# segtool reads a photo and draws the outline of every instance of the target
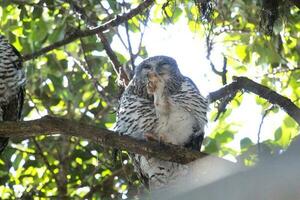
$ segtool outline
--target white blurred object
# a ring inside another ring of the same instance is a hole
[[[300,200],[300,194],[300,142],[299,138],[294,141],[289,149],[281,155],[279,155],[272,157],[261,158],[262,161],[255,167],[247,168],[218,158],[210,157],[202,159],[191,164],[191,171],[187,177],[186,177],[175,186],[159,191],[154,191],[151,195],[151,199],[159,199],[168,200],[166,199],[179,200],[199,199],[208,200]]]

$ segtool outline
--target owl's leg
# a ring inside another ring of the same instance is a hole
[[[170,143],[165,136],[166,135],[159,135],[159,137],[157,138],[159,138],[158,142],[161,143]]]
[[[167,138],[163,135],[164,134],[159,135],[149,132],[148,132],[144,134],[144,137],[149,141],[156,141],[160,143],[171,143],[165,139]]]

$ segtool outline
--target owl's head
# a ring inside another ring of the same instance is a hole
[[[164,82],[165,86],[169,93],[173,93],[177,91],[181,84],[184,78],[180,71],[176,62],[173,58],[166,56],[155,56],[149,58],[145,60],[135,69],[135,73],[134,78],[136,82],[135,86],[136,85],[140,91],[141,92],[145,92],[146,87],[150,77],[152,76],[156,76],[157,77]]]

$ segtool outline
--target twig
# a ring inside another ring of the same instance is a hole
[[[262,126],[267,115],[273,108],[274,110],[274,105],[272,105],[269,109],[265,110],[261,118],[261,122],[260,122],[258,131],[257,136],[257,140],[258,152],[260,152],[260,139]]]
[[[222,77],[222,81],[223,85],[226,85],[227,83],[227,75],[226,77],[227,73],[227,57],[223,56],[223,62]]]
[[[130,56],[130,60],[133,70],[135,67],[134,60],[134,56],[133,54],[131,42],[130,38],[129,29],[128,21],[126,22],[125,23],[126,36],[127,38],[128,48]]]
[[[52,168],[47,158],[43,153],[44,152],[40,145],[38,143],[36,139],[34,138],[32,138],[32,140],[37,150],[38,155],[41,157],[45,164],[47,168],[50,172],[55,180],[56,184],[59,185],[59,181],[56,175],[52,170]]]
[[[210,57],[211,56],[211,52],[213,48],[214,42],[213,43],[213,38],[211,38],[213,33],[213,29],[214,23],[211,23],[208,30],[205,32],[209,32],[206,35],[206,40],[207,52],[206,57],[210,64],[212,71],[216,74],[222,78],[222,83],[223,85],[227,84],[227,78],[226,80],[227,70],[227,59],[224,55],[223,58],[224,58],[223,63],[223,67],[222,71],[217,70],[215,65],[212,61]]]
[[[123,86],[124,86],[128,85],[129,81],[129,79],[126,74],[123,68],[116,55],[112,49],[104,34],[105,33],[100,32],[97,34],[101,40],[102,43],[105,50],[105,51],[113,64],[114,70],[115,72],[118,76],[120,81],[121,81]]]
[[[80,42],[83,55],[84,60],[86,64],[82,64],[83,70],[92,81],[97,92],[101,98],[105,100],[109,105],[111,101],[105,93],[104,88],[95,77],[93,73],[92,72],[91,66],[89,64],[88,58],[87,58],[85,50],[84,43],[82,39],[80,39]],[[78,62],[80,62],[79,60]]]
[[[104,177],[104,178],[99,184],[93,185],[88,193],[84,195],[83,199],[91,199],[93,194],[98,191],[101,191],[101,186],[102,188],[104,184],[108,182],[113,180],[115,176],[118,176],[122,174],[127,174],[125,173],[129,170],[129,166],[127,165],[123,165],[122,167],[113,171],[111,175]]]
[[[116,35],[117,35],[121,42],[125,49],[126,48],[127,49],[128,48],[126,44],[125,43],[125,42],[122,37],[118,31],[118,30],[119,29],[115,28],[113,29]],[[107,9],[103,6],[102,1],[100,1],[99,4],[106,14],[109,16],[111,15]]]
[[[233,100],[236,95],[236,94],[238,91],[234,92],[233,93],[223,97],[223,98],[219,100],[217,107],[218,111],[217,115],[214,120],[215,121],[219,118],[221,114],[226,112],[226,108],[229,103]]]
[[[168,23],[172,23],[171,17],[169,16],[166,10],[166,9],[169,5],[170,4],[170,0],[168,0],[162,5],[162,9],[163,13],[166,17],[166,19],[170,22]]]

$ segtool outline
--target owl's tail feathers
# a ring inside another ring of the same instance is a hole
[[[8,145],[9,138],[5,137],[0,137],[0,154],[2,154],[2,153],[7,145]]]

